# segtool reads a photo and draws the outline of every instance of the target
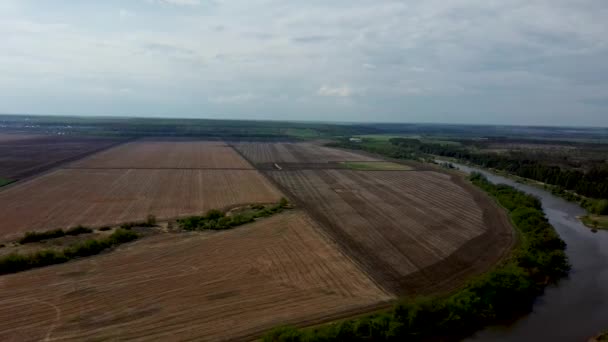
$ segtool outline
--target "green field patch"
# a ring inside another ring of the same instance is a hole
[[[580,216],[580,220],[588,227],[594,229],[608,229],[608,215],[602,215],[604,216],[596,215],[589,215],[581,217]]]
[[[406,165],[390,162],[381,161],[379,162],[342,162],[341,164],[345,166],[346,168],[354,170],[369,171],[409,171],[414,169]]]
[[[13,182],[13,180],[8,179],[0,177],[0,187],[5,186],[3,185],[7,185]]]

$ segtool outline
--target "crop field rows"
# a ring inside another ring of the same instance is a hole
[[[154,215],[161,220],[201,214],[210,209],[222,209],[247,204],[277,202],[282,195],[268,181],[233,149],[222,142],[192,141],[149,141],[143,140],[120,145],[67,165],[43,176],[26,181],[0,192],[0,215],[3,219],[4,227],[0,233],[2,238],[10,238],[31,230],[44,230],[84,225],[96,227],[143,220],[149,215]]]
[[[221,142],[193,141],[138,141],[136,142],[128,143],[104,152],[96,154],[84,160],[71,164],[71,168],[137,169],[141,168],[148,169],[253,169],[253,167],[230,147]]]
[[[0,215],[3,219],[3,236],[18,235],[30,230],[42,230],[71,227],[79,224],[95,227],[145,219],[151,213],[161,220],[189,215],[201,214],[210,209],[219,209],[244,204],[277,202],[281,196],[279,192],[255,170],[138,170],[134,169],[120,170],[84,170],[62,169],[20,185],[0,192]]]
[[[248,160],[254,164],[275,163],[326,163],[352,161],[379,161],[378,159],[353,152],[325,147],[309,143],[236,143],[232,145]]]
[[[302,212],[292,211],[240,228],[215,234],[196,234],[157,236],[123,247],[113,253],[64,265],[3,277],[0,286],[0,340],[64,340],[68,341],[128,339],[215,340],[253,339],[266,330],[284,323],[318,323],[328,319],[354,314],[382,306],[393,297],[380,289],[354,264],[319,233],[313,222]]]
[[[29,177],[101,150],[111,147],[124,141],[119,139],[107,138],[85,137],[21,135],[5,134],[0,134],[0,178],[5,178],[15,180]]]
[[[448,282],[452,280],[441,272],[432,272],[421,278],[419,272],[449,258],[470,241],[486,233],[488,229],[484,218],[493,208],[482,208],[466,190],[452,182],[449,176],[425,171],[419,172],[321,170],[306,170],[302,171],[268,171],[268,175],[274,179],[281,189],[309,211],[329,232],[338,243],[373,276],[382,284],[395,293],[424,292],[431,284],[440,288],[442,280]],[[468,265],[463,265],[464,269],[452,268],[454,272],[478,269],[479,264],[491,265],[502,256],[511,245],[510,227],[505,224],[491,229],[502,231],[495,247],[494,254]],[[407,276],[415,274],[417,278],[413,283]]]
[[[234,146],[242,155],[262,171],[286,194],[314,218],[343,250],[362,266],[377,282],[395,294],[429,294],[454,289],[472,275],[481,273],[503,258],[513,246],[515,238],[505,213],[479,191],[459,177],[440,173],[427,166],[410,163],[389,163],[366,154],[304,143],[251,144],[241,143]]]
[[[114,147],[0,191],[0,217],[4,218],[0,239],[11,239],[27,231],[69,227],[81,224],[95,227],[142,220],[151,213],[161,220],[201,214],[205,211],[258,203],[276,203],[284,194],[297,208],[229,231],[153,235],[107,254],[59,265],[2,277],[0,284],[0,340],[174,339],[209,340],[257,339],[263,331],[282,324],[309,325],[381,308],[400,295],[429,294],[452,289],[472,275],[480,273],[502,258],[514,241],[505,213],[459,177],[388,162],[368,155],[306,143],[234,143],[233,148],[223,143],[168,139],[163,141],[139,140]]]

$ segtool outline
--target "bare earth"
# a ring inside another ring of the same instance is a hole
[[[0,232],[0,239],[22,234],[26,231],[66,228],[80,224],[95,227],[145,219],[150,213],[160,219],[164,219],[196,214],[201,214],[210,209],[219,209],[242,204],[278,202],[282,195],[256,170],[185,170],[94,169],[61,169],[15,186],[0,192],[0,216],[2,220]]]
[[[265,171],[284,192],[310,213],[343,249],[345,253],[353,257],[380,284],[393,293],[406,295],[431,293],[449,290],[460,285],[468,276],[485,271],[507,254],[514,242],[513,232],[505,213],[478,191],[457,177],[430,171],[364,171],[311,169],[298,171]]]
[[[321,235],[305,214],[295,210],[250,225],[219,233],[159,235],[124,246],[114,252],[97,257],[13,275],[3,276],[0,283],[0,341],[17,341],[62,340],[66,341],[130,339],[145,340],[221,340],[252,339],[267,329],[285,323],[318,322],[345,314],[360,312],[393,298],[380,289],[346,257]]]
[[[378,159],[360,154],[338,149],[330,148],[310,143],[237,143],[232,145],[238,150],[250,161],[255,164],[274,163],[322,163],[352,161],[377,161]]]
[[[12,141],[24,140],[29,139],[42,137],[44,136],[32,134],[14,133],[6,133],[0,132],[0,143]]]
[[[167,168],[188,169],[254,169],[251,165],[237,154],[232,148],[221,142],[191,141],[138,141],[119,146],[101,153],[96,154],[84,160],[74,163],[69,167],[76,168],[116,168],[163,169]]]
[[[19,138],[11,139],[4,135],[4,141],[0,134],[0,177],[16,180],[26,178],[61,165],[84,157],[85,156],[112,146],[122,142],[124,140],[109,138],[87,137],[55,136],[23,136],[23,139]]]

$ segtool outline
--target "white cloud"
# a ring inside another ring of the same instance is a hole
[[[219,114],[291,119],[309,118],[312,111],[323,119],[365,120],[371,112],[374,120],[400,121],[441,120],[450,112],[454,121],[473,121],[484,113],[494,113],[485,120],[526,124],[525,115],[513,120],[513,106],[506,106],[512,99],[528,104],[527,112],[552,122],[552,117],[574,117],[573,108],[584,117],[597,119],[580,124],[608,123],[602,101],[582,101],[593,96],[602,97],[608,87],[608,23],[608,9],[603,0],[580,0],[581,4],[565,0],[511,1],[457,0],[343,0],[306,2],[275,0],[138,0],[140,7],[130,2],[99,1],[90,6],[72,6],[59,2],[53,5],[17,0],[0,0],[0,38],[0,75],[0,111],[61,112],[47,103],[63,103],[77,112],[87,115],[93,106],[72,106],[74,89],[132,89],[120,95],[140,113],[159,111],[197,116],[206,109]],[[107,114],[124,112],[120,102],[104,101]],[[230,104],[229,111],[215,110],[216,104]],[[294,101],[305,101],[305,105],[293,107]],[[156,6],[140,6],[146,2]]]
[[[174,5],[181,6],[196,6],[200,5],[200,0],[145,0],[151,3],[157,3]]]
[[[134,13],[125,9],[120,9],[119,12],[119,17],[122,19],[126,19],[134,16]]]
[[[353,93],[352,89],[348,86],[347,85],[337,86],[333,86],[323,85],[318,89],[317,94],[321,96],[345,97],[349,97],[354,94]]]
[[[251,101],[258,98],[259,97],[255,95],[250,93],[244,93],[242,94],[238,94],[222,96],[217,96],[209,98],[209,101],[213,103],[224,104],[233,104],[247,102]]]

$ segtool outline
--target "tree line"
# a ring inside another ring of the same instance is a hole
[[[0,275],[19,272],[41,267],[57,264],[64,263],[76,258],[90,256],[98,254],[105,250],[136,239],[140,236],[133,231],[122,229],[118,229],[107,237],[98,239],[90,239],[67,247],[62,250],[46,249],[32,253],[26,254],[12,253],[0,258]]]
[[[479,166],[501,170],[522,177],[535,180],[576,192],[581,195],[594,198],[608,199],[608,167],[595,166],[585,172],[573,169],[565,169],[555,165],[549,165],[539,160],[532,159],[524,153],[513,153],[507,154],[472,152],[468,149],[456,146],[439,144],[423,143],[416,139],[394,138],[389,140],[391,144],[409,151],[418,151],[423,153],[465,160]]]
[[[309,329],[298,329],[291,327],[283,327],[275,329],[264,336],[263,341],[387,341],[458,340],[485,326],[514,318],[531,310],[535,298],[542,293],[548,284],[554,283],[568,274],[570,267],[564,250],[566,246],[545,217],[538,199],[506,185],[495,185],[491,183],[480,174],[471,175],[472,182],[492,196],[506,209],[520,236],[520,242],[509,259],[491,271],[471,281],[462,289],[447,297],[404,299],[388,312],[372,314],[358,319],[353,319]]]

